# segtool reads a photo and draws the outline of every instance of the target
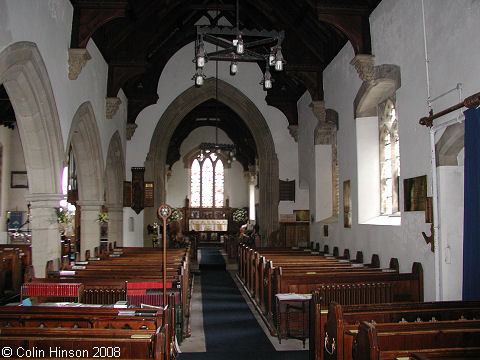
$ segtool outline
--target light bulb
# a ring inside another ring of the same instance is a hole
[[[239,35],[236,47],[236,52],[239,54],[243,54],[244,52],[244,43],[242,37],[241,39],[241,35]]]
[[[205,58],[202,56],[198,56],[197,59],[197,66],[200,68],[204,67],[205,63]]]
[[[272,87],[272,81],[269,79],[265,79],[264,85],[265,89],[271,89]]]
[[[197,86],[199,86],[203,85],[204,80],[202,74],[197,74],[195,77],[195,82]]]
[[[238,65],[236,61],[232,61],[230,67],[230,72],[233,76],[234,75],[237,73],[238,69]]]

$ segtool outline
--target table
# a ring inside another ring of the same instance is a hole
[[[311,299],[311,294],[282,293],[280,294],[276,294],[276,327],[278,339],[280,344],[282,338],[293,338],[301,340],[305,349],[305,342],[308,336],[309,312],[309,302]]]

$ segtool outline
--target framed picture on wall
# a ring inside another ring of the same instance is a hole
[[[27,172],[25,171],[12,171],[11,174],[11,188],[28,188],[28,183]]]

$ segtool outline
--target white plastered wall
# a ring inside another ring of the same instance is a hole
[[[354,55],[351,45],[347,44],[324,72],[324,86],[326,107],[336,110],[339,115],[338,150],[340,185],[346,180],[351,180],[351,192],[353,208],[353,224],[351,229],[344,229],[342,222],[329,225],[329,237],[322,237],[323,223],[313,223],[313,237],[323,245],[338,246],[341,253],[347,247],[352,254],[361,249],[367,262],[373,253],[379,253],[382,266],[387,266],[391,257],[398,257],[401,272],[410,272],[413,261],[421,262],[424,270],[425,300],[435,300],[434,255],[420,233],[430,234],[429,224],[425,224],[423,212],[402,212],[400,226],[358,225],[359,197],[358,191],[357,160],[358,136],[353,113],[353,103],[361,82],[353,66],[349,64]],[[426,79],[421,0],[383,0],[370,16],[373,53],[375,57],[375,65],[392,64],[400,66],[401,86],[396,93],[399,127],[401,162],[400,206],[403,211],[403,179],[428,174],[428,197],[431,193],[430,145],[428,129],[418,124],[418,119],[426,115]],[[425,0],[427,44],[430,61],[430,91],[432,98],[454,88],[458,82],[463,83],[464,95],[476,94],[480,81],[480,64],[479,59],[480,39],[472,35],[480,31],[480,5],[479,1],[459,0]],[[449,216],[454,213],[463,214],[462,195],[460,175],[463,169],[439,169],[440,180],[441,218],[450,217],[450,222],[442,225],[442,238],[447,235],[451,250],[451,264],[446,264],[443,258],[443,298],[448,299],[458,298],[461,269],[458,262],[461,257],[461,229],[460,216]],[[453,93],[434,103],[434,111],[438,111],[458,102],[458,95]],[[454,193],[445,191],[453,186],[458,190]],[[344,202],[340,191],[340,204]],[[340,219],[344,209],[340,206]],[[317,200],[323,194],[316,194]]]

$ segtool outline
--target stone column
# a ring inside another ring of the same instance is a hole
[[[32,246],[32,262],[36,277],[45,277],[45,270],[47,261],[55,259],[54,263],[57,269],[60,262],[61,252],[59,227],[57,221],[55,210],[59,205],[59,201],[63,198],[63,194],[30,194],[25,196],[26,201],[30,203],[31,214]]]
[[[85,200],[77,202],[81,209],[81,215],[80,254],[81,258],[85,260],[85,254],[86,250],[90,250],[91,255],[93,256],[94,248],[100,246],[100,225],[97,221],[98,215],[101,210],[102,202],[97,200]]]
[[[123,207],[111,205],[107,205],[109,218],[110,220],[108,224],[108,242],[111,243],[116,242],[116,246],[123,246]]]

